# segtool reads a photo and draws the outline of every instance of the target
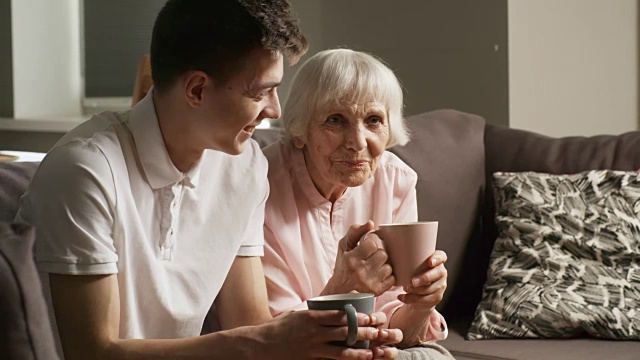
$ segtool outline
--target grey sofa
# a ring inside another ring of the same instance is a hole
[[[550,340],[498,340],[466,341],[464,337],[481,296],[490,254],[497,232],[493,219],[494,208],[491,187],[491,174],[496,171],[534,171],[561,174],[593,169],[635,170],[640,168],[640,131],[617,136],[577,137],[556,139],[529,132],[494,126],[486,123],[481,117],[451,110],[441,110],[409,117],[412,140],[407,146],[390,149],[419,173],[418,196],[419,216],[421,220],[438,220],[440,224],[438,247],[448,253],[449,287],[439,308],[446,316],[450,329],[449,338],[441,343],[459,360],[480,359],[554,360],[558,359],[640,359],[640,342],[607,341],[592,339]],[[33,171],[34,164],[0,164],[0,222],[12,218],[17,200]],[[48,351],[50,344],[46,314],[37,306],[30,316],[15,314],[26,323],[44,324],[32,345]],[[257,130],[253,137],[263,146],[278,140],[278,130]],[[35,298],[35,305],[42,305],[39,291],[28,291],[39,287],[37,279],[23,280],[24,296]],[[17,172],[21,173],[22,184],[7,186],[7,179]],[[4,251],[5,238],[0,237],[0,273],[6,270],[1,265],[2,261],[8,258]],[[15,274],[0,274],[0,289],[4,289],[5,281],[15,281]],[[13,299],[3,300],[5,292],[0,290],[0,305],[5,306]],[[6,353],[3,347],[13,345],[0,340],[0,354]],[[27,264],[27,272],[32,271],[32,264]]]

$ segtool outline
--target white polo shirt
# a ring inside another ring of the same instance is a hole
[[[47,273],[88,275],[117,273],[121,303],[120,338],[179,338],[199,335],[206,315],[219,291],[236,256],[262,256],[264,207],[268,196],[267,163],[257,143],[251,139],[242,154],[235,156],[215,151],[205,151],[198,164],[186,174],[177,170],[170,160],[161,135],[151,93],[131,110],[123,113],[108,112],[96,115],[67,134],[44,159],[23,198],[18,220],[33,224],[37,227],[35,254],[38,270]]]

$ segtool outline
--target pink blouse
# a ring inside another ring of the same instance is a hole
[[[333,274],[339,241],[353,224],[361,224],[371,220],[376,224],[417,221],[416,183],[418,174],[396,156],[388,151],[384,152],[379,160],[377,169],[372,177],[359,187],[350,187],[333,205],[317,191],[308,173],[302,151],[289,144],[278,142],[263,149],[269,163],[269,173],[270,195],[266,204],[264,229],[265,243],[263,262],[271,310],[274,316],[288,310],[306,309],[306,299],[319,295]],[[386,312],[388,320],[401,303],[396,297],[403,292],[402,287],[394,287],[376,299],[376,311]],[[446,323],[442,315],[435,311],[431,315],[428,340],[443,340],[447,334]]]

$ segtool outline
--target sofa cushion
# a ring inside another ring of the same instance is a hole
[[[487,283],[468,337],[474,339],[520,337],[537,338],[559,338],[580,336],[586,334],[600,338],[640,340],[640,220],[640,175],[637,171],[629,172],[599,170],[570,175],[552,175],[540,173],[494,173],[497,214],[496,221],[500,233],[491,255]]]
[[[32,257],[32,249],[34,238],[34,230],[28,226],[14,227],[0,221],[0,353],[4,359],[58,359],[47,309],[42,293],[41,284]]]
[[[447,340],[437,342],[450,351],[456,360],[587,360],[600,360],[604,359],[627,360],[636,360],[640,351],[640,341],[627,341],[583,339],[504,339],[477,341],[465,340],[464,336],[469,326],[468,322],[461,322],[449,321],[449,335]]]
[[[29,162],[16,162],[12,163],[0,162],[0,222],[4,222],[11,223],[14,219],[18,209],[20,197],[26,189],[39,163]]]

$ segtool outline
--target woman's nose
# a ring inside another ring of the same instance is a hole
[[[345,144],[347,148],[357,151],[363,150],[367,145],[366,137],[366,133],[362,127],[362,126],[357,125],[350,127],[347,131]]]

